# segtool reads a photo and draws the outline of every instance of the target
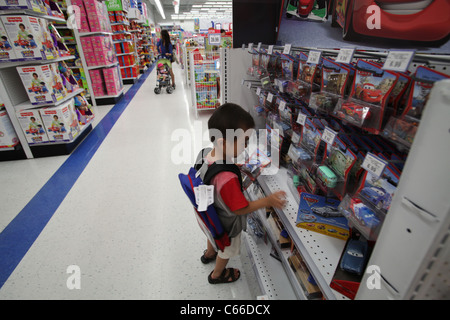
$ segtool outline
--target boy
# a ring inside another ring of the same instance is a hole
[[[252,212],[265,207],[283,207],[285,202],[284,198],[285,194],[282,190],[265,198],[250,202],[244,197],[237,174],[229,172],[221,172],[210,181],[214,188],[214,205],[223,227],[230,237],[230,246],[225,247],[224,251],[220,250],[216,253],[212,244],[208,241],[206,250],[201,258],[202,263],[206,263],[215,260],[217,264],[208,277],[208,282],[212,284],[235,282],[240,276],[240,270],[232,268],[226,268],[229,259],[240,254],[241,231],[246,229],[246,215]],[[210,164],[224,162],[228,164],[232,163],[232,159],[236,157],[243,152],[255,125],[252,116],[238,105],[230,103],[226,103],[216,109],[208,122],[209,135],[214,148],[205,155],[199,155],[197,163],[203,159],[203,166],[199,169],[202,180]],[[227,137],[227,131],[233,135]]]

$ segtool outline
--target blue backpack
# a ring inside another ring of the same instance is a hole
[[[214,176],[221,172],[226,171],[232,172],[237,175],[242,187],[242,178],[239,168],[233,164],[222,164],[214,163],[209,166],[203,181],[197,173],[203,165],[203,155],[206,149],[202,149],[200,162],[197,162],[195,166],[191,167],[188,174],[179,174],[178,176],[182,187],[192,204],[196,213],[196,217],[201,228],[212,244],[217,248],[223,251],[225,247],[230,245],[230,240],[228,234],[224,229],[219,219],[215,208],[213,204],[208,206],[206,211],[198,211],[193,188],[203,184],[208,185]]]

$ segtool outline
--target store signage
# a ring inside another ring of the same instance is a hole
[[[399,72],[405,72],[407,71],[416,51],[414,50],[390,50],[383,66],[382,69],[387,70],[389,70]]]
[[[211,33],[209,34],[208,35],[208,41],[210,45],[221,45],[221,34],[219,33]]]
[[[122,4],[122,0],[107,0],[109,1],[105,1],[106,5],[108,11],[123,11]]]
[[[361,167],[374,175],[374,176],[379,177],[381,176],[387,164],[387,162],[381,159],[373,154],[369,152],[368,152],[362,164],[361,163]]]
[[[352,60],[355,50],[354,48],[341,48],[335,62],[339,63],[350,64]]]

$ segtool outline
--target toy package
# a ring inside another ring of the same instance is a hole
[[[107,10],[106,6],[103,2],[95,0],[83,0],[86,11],[91,32],[111,32],[111,27]]]
[[[47,13],[44,11],[42,11],[40,0],[0,0],[0,10],[24,9],[27,9],[32,10],[38,12]]]
[[[113,45],[111,36],[104,35],[100,36],[91,36],[91,43],[97,65],[108,65],[117,62],[116,54]]]
[[[78,121],[80,125],[84,125],[94,119],[94,114],[92,111],[92,107],[88,102],[84,95],[83,94],[79,94],[74,97],[74,103],[76,110],[78,118]]]
[[[48,135],[49,141],[71,141],[77,136],[80,131],[77,114],[76,113],[73,99],[70,100],[57,106],[41,108],[39,111],[46,130]]]
[[[5,28],[4,27],[2,22],[0,20],[0,61],[12,60],[18,58],[15,51],[14,47],[14,43],[11,43],[11,40],[8,35]]]
[[[324,22],[327,21],[328,13],[328,5],[330,5],[330,1],[322,0],[305,0],[301,1],[289,0],[286,11],[286,16],[290,18],[295,17],[303,20],[320,21]]]
[[[63,84],[62,78],[61,78],[57,64],[48,64],[46,65],[41,65],[22,67],[17,67],[18,72],[24,85],[30,99],[30,102],[35,105],[49,104],[57,102],[67,95],[67,91]]]
[[[77,26],[79,27],[79,32],[83,33],[88,32],[90,31],[89,26],[88,19],[83,1],[84,0],[73,0],[71,1],[72,5],[77,6],[79,9],[80,22],[81,26]]]
[[[37,60],[46,59],[47,55],[43,43],[42,23],[39,18],[28,16],[2,16],[1,19],[8,36],[8,41],[10,45],[14,47],[17,58],[24,60],[31,60],[29,59]]]
[[[296,223],[297,227],[306,229],[340,239],[346,240],[349,235],[349,229],[347,220],[338,209],[340,201],[335,199],[325,197],[303,192],[300,195],[300,201]]]
[[[350,73],[349,69],[330,60],[323,58],[322,75],[322,79],[321,92],[312,92],[309,106],[314,109],[330,113],[333,111],[339,99],[343,97],[347,86],[349,82],[349,77]]]
[[[114,67],[108,68],[103,68],[103,75],[108,96],[109,95],[114,96],[116,95],[122,90],[123,86],[120,75],[118,66]]]
[[[0,148],[10,148],[16,146],[19,142],[19,140],[17,136],[14,128],[8,115],[6,111],[1,105],[2,104],[0,101]]]
[[[341,119],[349,122],[371,133],[380,134],[383,122],[387,101],[389,96],[397,81],[398,77],[397,73],[385,70],[376,64],[362,60],[358,60],[356,67],[357,67],[353,88],[351,96],[348,100],[340,99],[333,112],[333,115]]]
[[[49,141],[45,128],[40,115],[39,109],[30,109],[26,110],[17,111],[16,115],[19,123],[22,129],[29,144],[44,143]]]

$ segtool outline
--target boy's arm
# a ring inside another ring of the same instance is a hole
[[[284,191],[278,191],[264,198],[249,202],[248,206],[245,207],[241,209],[232,212],[237,215],[242,215],[250,213],[259,209],[267,207],[271,207],[282,208],[284,205],[286,201],[284,198],[286,194],[285,193]]]

